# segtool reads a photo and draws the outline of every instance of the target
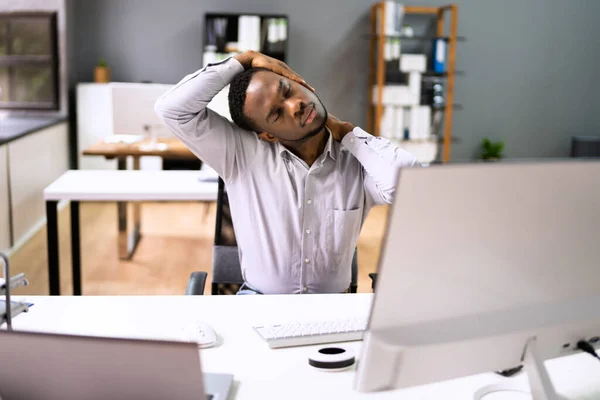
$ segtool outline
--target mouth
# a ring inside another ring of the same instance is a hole
[[[306,108],[306,109],[304,113],[302,125],[302,127],[306,126],[306,125],[311,123],[314,119],[316,115],[315,105],[311,105]]]

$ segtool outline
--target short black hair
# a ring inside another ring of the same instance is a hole
[[[244,114],[244,105],[246,98],[246,92],[250,82],[255,73],[262,71],[270,71],[265,68],[251,68],[246,70],[234,77],[230,84],[228,99],[229,107],[232,120],[235,124],[244,129],[251,131],[258,131],[253,120]]]

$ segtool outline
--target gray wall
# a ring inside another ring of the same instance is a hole
[[[568,155],[571,136],[575,134],[597,134],[600,127],[600,113],[594,111],[596,93],[600,87],[595,78],[600,59],[598,41],[593,39],[597,33],[597,17],[600,13],[600,0],[455,0],[459,7],[459,34],[466,36],[467,41],[458,45],[457,68],[467,72],[456,80],[456,101],[464,105],[464,110],[455,112],[453,133],[462,140],[453,145],[452,160],[473,158],[483,137],[505,140],[507,157],[559,157]],[[112,68],[114,81],[150,81],[173,84],[186,74],[200,67],[202,62],[203,14],[209,12],[282,13],[290,16],[289,64],[312,84],[330,111],[339,117],[363,125],[365,121],[368,42],[366,38],[370,2],[366,0],[306,0],[302,1],[254,0],[71,0],[69,8],[74,18],[69,38],[76,52],[71,59],[70,82],[92,81],[95,62],[104,57]],[[448,2],[441,0],[413,0],[410,4],[442,5]]]

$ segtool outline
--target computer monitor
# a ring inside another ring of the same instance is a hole
[[[600,162],[562,160],[550,162],[510,162],[441,166],[401,170],[380,259],[378,280],[355,382],[355,389],[365,392],[403,388],[491,371],[503,370],[524,364],[534,393],[551,393],[553,389],[542,360],[573,354],[579,340],[595,342],[600,334]]]
[[[4,400],[22,399],[71,400],[137,399],[158,400],[170,399],[209,400],[226,400],[233,382],[233,376],[228,374],[202,374],[197,343],[192,343],[96,337],[43,333],[3,331],[0,335],[1,366],[0,371],[0,398]]]

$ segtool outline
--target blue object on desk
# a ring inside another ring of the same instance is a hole
[[[444,39],[434,39],[432,48],[433,50],[432,58],[433,62],[433,68],[434,72],[438,73],[442,73],[446,72],[446,43]]]

